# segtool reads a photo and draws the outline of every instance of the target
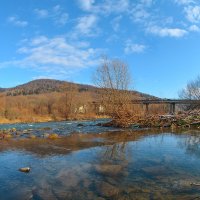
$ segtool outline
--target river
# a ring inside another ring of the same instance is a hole
[[[0,140],[0,199],[3,200],[47,200],[63,200],[103,200],[154,199],[196,199],[200,198],[200,130],[187,129],[187,130],[172,131],[167,129],[162,130],[138,129],[133,130],[127,129],[106,128],[94,125],[105,121],[97,120],[99,121],[65,122],[55,122],[31,124],[20,124],[0,125],[0,129],[16,128],[20,132],[26,133],[19,137],[8,139]],[[52,132],[56,133],[62,137],[54,140],[41,137],[44,133],[50,133]],[[22,173],[17,169],[28,166],[32,169],[29,173]],[[26,136],[34,133],[37,137],[33,139]]]

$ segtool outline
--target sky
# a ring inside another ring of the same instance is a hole
[[[46,78],[71,81],[79,83],[89,84],[93,84],[92,75],[101,63],[102,56],[106,56],[111,59],[120,59],[129,66],[131,75],[133,79],[132,88],[138,91],[165,98],[178,98],[178,92],[185,87],[188,82],[196,78],[200,73],[200,0],[0,0],[0,87],[11,87],[28,82],[35,79]]]

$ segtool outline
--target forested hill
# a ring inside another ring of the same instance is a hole
[[[5,88],[0,88],[0,92],[6,92],[4,93],[8,96],[29,95],[36,94],[42,94],[54,92],[62,92],[66,91],[72,87],[77,89],[80,92],[87,92],[85,91],[92,93],[99,93],[100,89],[94,86],[82,84],[73,83],[64,81],[49,79],[37,79],[21,85],[11,88],[3,89]],[[156,97],[146,94],[136,91],[130,91],[132,92],[134,96],[136,96],[140,98],[145,98],[152,99],[156,98]]]
[[[15,87],[2,90],[3,91],[5,91],[8,96],[28,95],[35,94],[41,94],[53,92],[62,92],[66,90],[70,87],[76,87],[78,91],[88,91],[96,89],[95,87],[87,85],[81,84],[77,84],[69,82],[57,80],[49,79],[37,79],[21,85]]]

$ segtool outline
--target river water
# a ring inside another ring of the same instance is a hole
[[[169,130],[131,130],[127,129],[121,130],[113,128],[105,128],[94,125],[103,121],[95,121],[75,122],[71,122],[65,122],[29,124],[0,125],[0,129],[15,128],[19,131],[31,132],[28,134],[35,134],[38,138],[32,139],[25,137],[20,137],[9,139],[0,140],[0,200],[47,200],[56,199],[60,200],[64,199],[71,200],[106,200],[151,199],[184,199],[200,199],[200,130],[181,130],[173,132]],[[41,137],[44,132],[55,132],[63,137],[53,140]],[[21,173],[18,168],[30,166],[32,170],[28,173]]]

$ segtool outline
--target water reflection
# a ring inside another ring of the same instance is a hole
[[[77,133],[72,135],[63,137],[59,139],[51,140],[52,139],[48,139],[34,138],[36,139],[23,138],[15,140],[16,139],[4,140],[0,141],[1,143],[0,148],[0,152],[5,151],[12,149],[12,150],[27,151],[41,156],[50,155],[62,154],[64,155],[69,153],[72,151],[84,149],[92,147],[107,145],[111,144],[111,145],[115,144],[112,152],[114,155],[114,151],[121,146],[120,148],[125,148],[125,142],[129,141],[133,141],[139,139],[139,138],[144,136],[144,131],[137,131],[133,132],[127,131],[119,132],[115,131],[114,133],[112,132],[106,132],[102,134],[95,134],[97,133],[89,134],[81,134]],[[146,134],[150,134],[147,132],[146,130]],[[122,145],[118,144],[122,142]]]
[[[101,200],[116,199],[190,199],[198,198],[200,193],[200,187],[190,183],[200,183],[200,167],[199,149],[200,139],[199,132],[190,131],[186,133],[160,133],[154,130],[150,131],[140,131],[106,132],[102,134],[79,134],[66,137],[57,140],[39,139],[11,140],[5,141],[1,141],[0,150],[0,198],[6,199],[30,199],[34,200],[45,199],[72,199],[74,200],[91,199]],[[29,174],[20,173],[17,169],[23,166],[31,166],[32,170]]]
[[[190,132],[190,136],[189,137],[187,136],[182,136],[185,138],[181,141],[180,146],[186,150],[186,153],[192,156],[197,156],[195,157],[200,158],[200,132],[198,131],[194,131],[194,130]]]

